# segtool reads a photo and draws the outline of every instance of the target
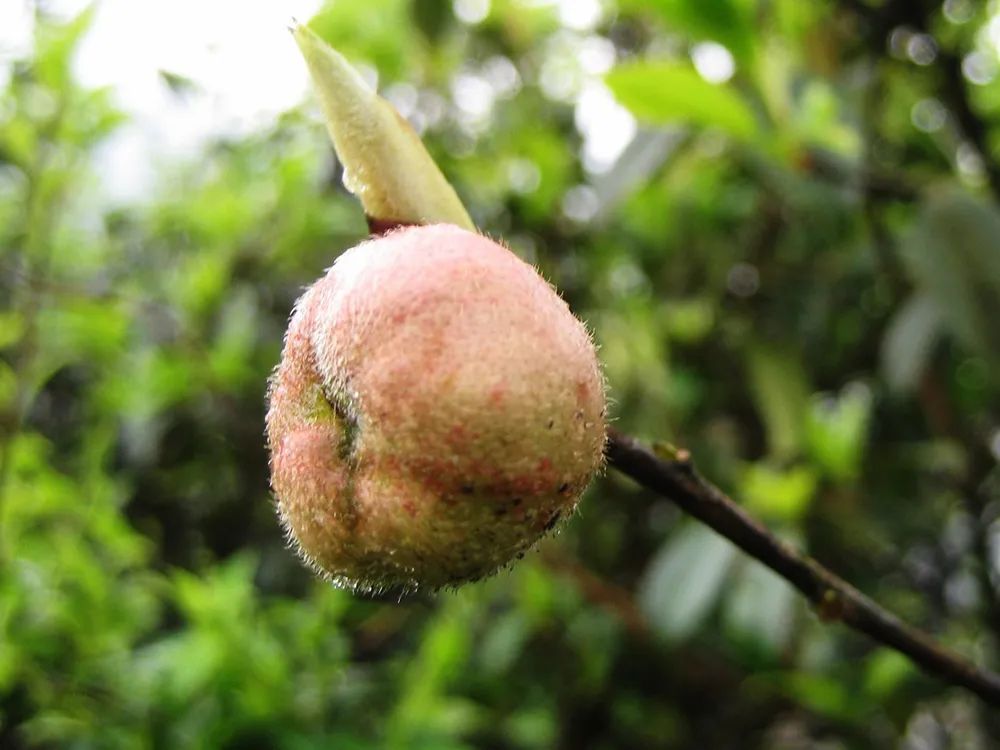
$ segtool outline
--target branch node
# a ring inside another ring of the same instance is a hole
[[[844,614],[845,604],[841,596],[833,589],[828,588],[824,590],[819,601],[814,605],[819,619],[825,623],[833,622],[842,620]]]
[[[693,466],[691,454],[689,450],[678,447],[667,441],[653,441],[652,446],[654,454],[658,457],[669,462],[677,468],[689,475],[693,473]]]

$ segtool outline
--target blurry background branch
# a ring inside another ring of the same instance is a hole
[[[634,438],[612,430],[609,437],[608,454],[610,465],[649,489],[666,497],[692,516],[704,523],[787,580],[816,606],[820,619],[841,622],[906,655],[923,669],[953,684],[965,687],[992,705],[1000,706],[1000,675],[978,667],[947,649],[886,610],[810,557],[801,553],[782,541],[737,505],[719,489],[699,475],[688,457],[678,452],[677,460],[664,460]]]

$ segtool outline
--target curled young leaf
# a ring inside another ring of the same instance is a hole
[[[409,124],[390,104],[369,87],[345,58],[328,45],[306,26],[297,23],[291,31],[306,61],[321,104],[329,133],[346,173],[345,184],[358,196],[370,221],[377,225],[450,223],[473,231],[474,226],[462,203]]]

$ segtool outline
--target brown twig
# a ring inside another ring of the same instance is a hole
[[[836,620],[907,656],[922,669],[950,683],[964,687],[991,705],[1000,706],[1000,675],[979,667],[944,647],[929,636],[904,622],[811,558],[783,542],[721,491],[699,475],[690,460],[665,461],[636,439],[613,430],[610,434],[607,453],[610,466],[647,488],[669,499],[690,515],[704,523],[788,581],[816,606],[822,619]]]

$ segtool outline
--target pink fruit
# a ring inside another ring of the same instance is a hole
[[[280,517],[304,558],[336,583],[360,589],[439,587],[480,578],[507,564],[573,511],[581,494],[602,463],[605,438],[605,394],[591,337],[557,294],[532,268],[498,243],[450,224],[403,228],[350,249],[298,301],[289,326],[282,359],[271,382],[267,428],[271,453],[272,482]]]

